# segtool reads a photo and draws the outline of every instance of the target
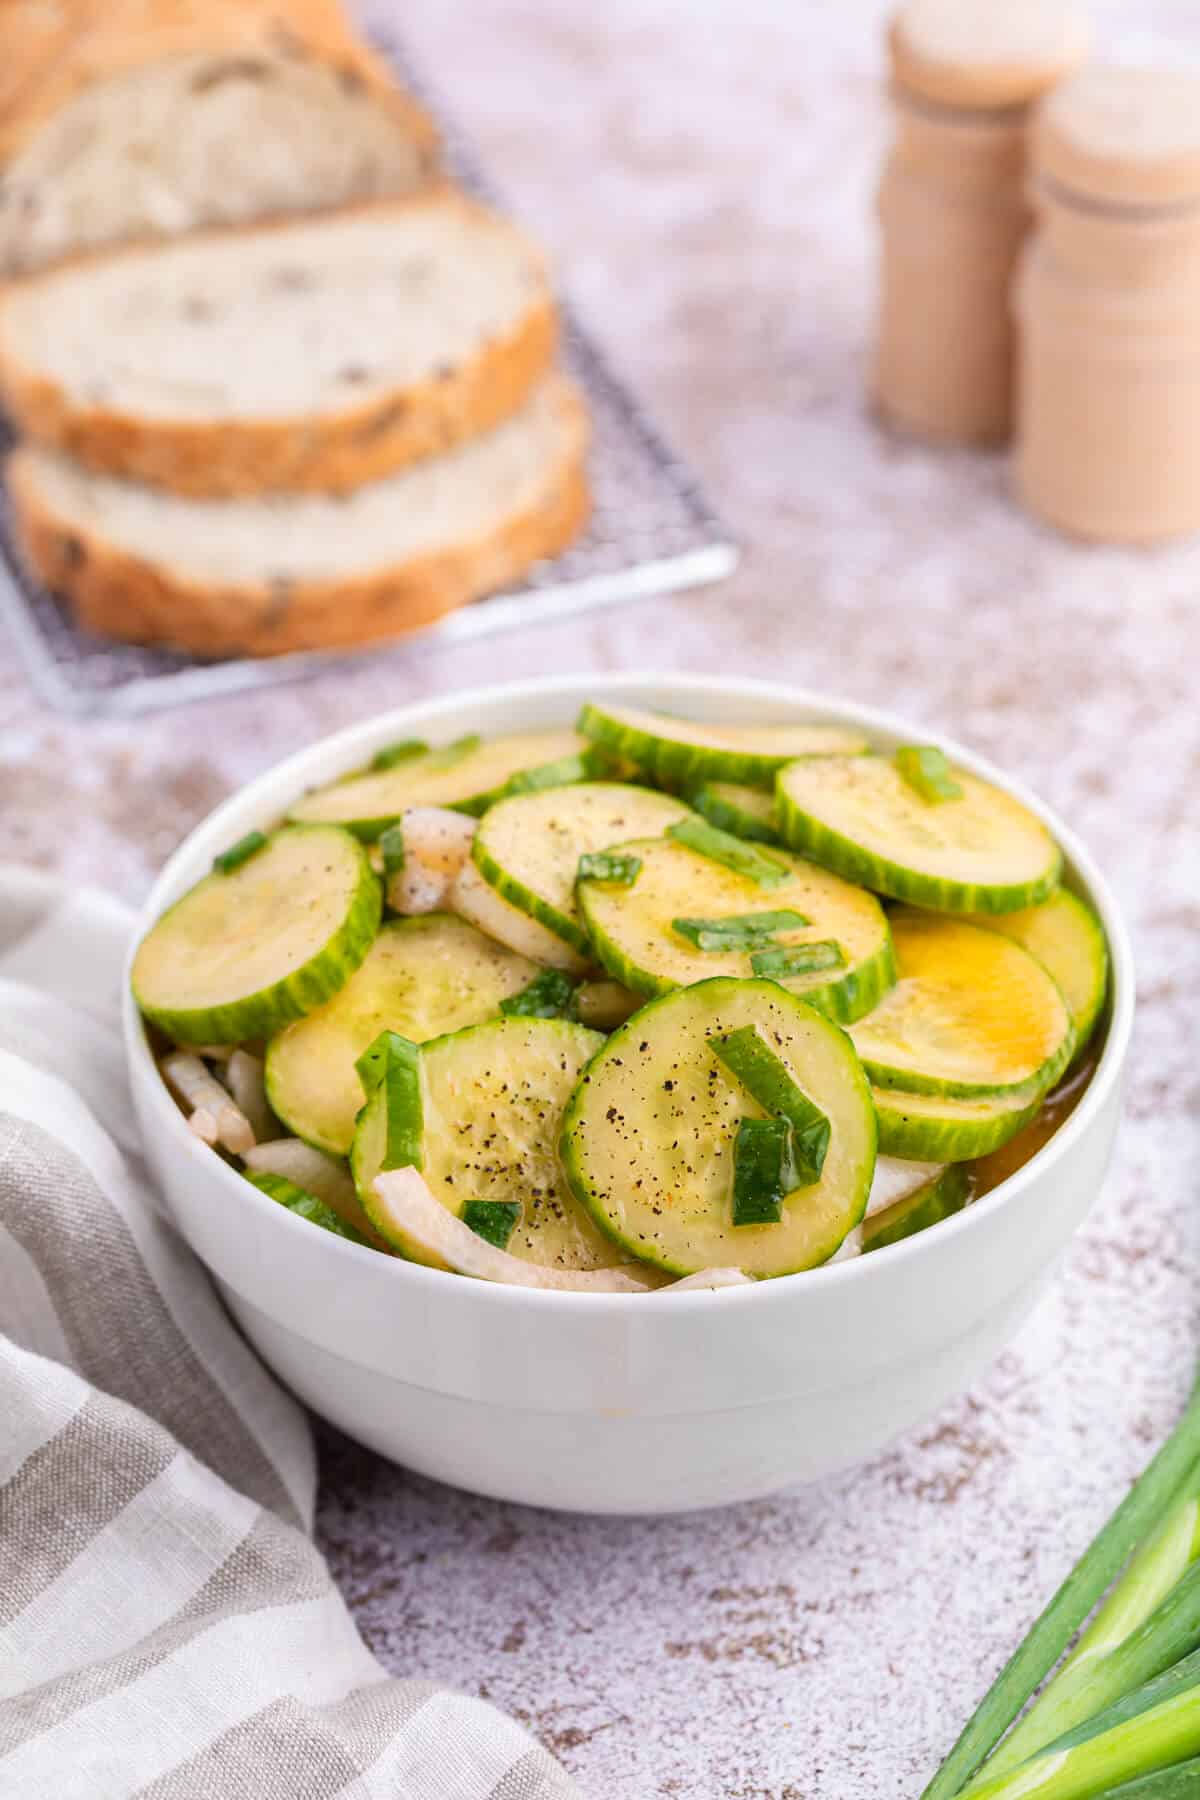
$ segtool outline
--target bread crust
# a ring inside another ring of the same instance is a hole
[[[558,337],[557,312],[547,284],[512,331],[486,341],[469,361],[413,385],[393,389],[341,412],[312,412],[285,418],[196,421],[152,417],[76,403],[57,381],[24,365],[9,339],[0,300],[0,390],[7,410],[23,435],[102,473],[194,498],[245,498],[272,492],[344,492],[386,476],[487,432],[520,408],[553,361]],[[385,214],[445,203],[454,190],[438,188],[401,200],[364,203],[339,214]],[[273,229],[283,234],[298,224],[293,218],[262,225],[228,227],[188,236],[187,243]],[[517,232],[460,194],[454,202],[500,229]],[[51,272],[12,286],[11,291],[56,278]],[[129,248],[99,254],[105,262],[134,252]],[[541,260],[529,246],[530,261]]]
[[[266,656],[354,647],[407,634],[484,595],[514,583],[537,561],[559,554],[578,535],[591,509],[585,463],[589,428],[581,399],[564,384],[563,404],[569,425],[563,452],[534,503],[468,542],[433,551],[400,565],[345,579],[209,586],[173,574],[169,567],[125,550],[70,520],[55,516],[38,491],[28,452],[18,449],[10,458],[7,474],[18,540],[28,565],[43,584],[65,598],[81,627],[98,635],[125,641],[166,645],[206,657]]]
[[[397,119],[434,165],[438,132],[423,109],[396,84],[387,65],[359,39],[338,0],[49,0],[40,0],[38,29],[0,93],[0,165],[17,155],[54,113],[91,84],[174,58],[209,53],[239,57],[307,58],[333,66],[348,84],[360,86]]]

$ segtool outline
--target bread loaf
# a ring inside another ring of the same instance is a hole
[[[408,191],[428,180],[436,162],[435,132],[422,110],[395,85],[386,66],[359,41],[335,0],[40,0],[0,0],[0,41],[14,59],[0,80],[0,275],[27,271],[98,246],[302,212]]]
[[[0,299],[0,396],[22,432],[98,470],[197,496],[247,495],[279,489],[332,492],[369,482],[489,429],[520,406],[554,354],[555,312],[540,256],[518,231],[450,189],[285,225],[213,233],[79,261],[8,287]]]
[[[91,473],[55,452],[24,446],[9,458],[8,477],[19,541],[34,575],[64,596],[85,628],[110,637],[172,645],[205,655],[270,654],[345,646],[390,637],[434,620],[458,605],[514,582],[535,562],[565,549],[587,515],[586,416],[577,391],[561,376],[549,376],[519,412],[484,437],[343,497],[285,496],[251,500],[195,501]]]

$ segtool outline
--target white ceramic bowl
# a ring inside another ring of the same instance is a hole
[[[1070,880],[1101,914],[1113,955],[1112,1016],[1100,1065],[1080,1105],[1044,1149],[988,1197],[924,1234],[867,1257],[743,1289],[643,1296],[559,1294],[494,1286],[393,1259],[318,1232],[254,1189],[193,1137],[159,1077],[126,985],[125,1026],[132,1085],[150,1162],[181,1231],[212,1272],[231,1311],[267,1363],[310,1407],[373,1448],[427,1475],[485,1494],[544,1506],[592,1512],[667,1512],[740,1501],[828,1473],[870,1455],[967,1386],[1017,1330],[1098,1190],[1109,1159],[1133,1014],[1134,975],[1127,935],[1109,889],[1075,837],[1024,789],[956,744],[941,740],[953,760],[1009,788],[1044,818],[1066,851]],[[149,896],[138,935],[207,870],[214,855],[252,828],[270,825],[302,790],[362,764],[381,745],[409,735],[443,742],[468,731],[493,733],[568,725],[590,695],[720,721],[810,720],[859,726],[884,747],[926,736],[890,715],[774,684],[686,677],[618,676],[539,680],[410,706],[340,733],[289,759],[222,805],[178,848]]]

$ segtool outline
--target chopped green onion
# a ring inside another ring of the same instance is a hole
[[[584,853],[579,859],[577,871],[577,880],[592,880],[608,884],[628,887],[633,885],[642,867],[641,857],[607,852]]]
[[[519,992],[501,1001],[499,1010],[504,1016],[550,1018],[568,1017],[572,1015],[576,984],[563,972],[555,969],[545,969]]]
[[[1183,1577],[1193,1584],[1192,1626],[1183,1625],[1184,1651],[1200,1642],[1200,1568],[1194,1567],[1200,1554],[1200,1472],[1194,1469],[1183,1493],[1136,1552],[1105,1603],[1068,1658],[987,1765],[992,1774],[1017,1765],[1173,1662],[1184,1652],[1176,1648],[1170,1620],[1178,1621],[1177,1608],[1187,1600]]]
[[[575,784],[588,778],[592,764],[587,755],[577,754],[565,757],[513,775],[504,786],[503,793],[505,797],[542,791],[549,788]]]
[[[809,1185],[819,1179],[830,1143],[831,1129],[827,1116],[803,1093],[781,1060],[753,1026],[745,1026],[712,1041],[713,1050],[729,1071],[768,1115],[785,1119],[793,1130],[791,1147],[795,1186]]]
[[[367,1243],[365,1237],[348,1224],[323,1201],[287,1178],[271,1173],[246,1171],[244,1178],[261,1191],[290,1211],[322,1229],[357,1243]]]
[[[423,1167],[423,1101],[419,1046],[395,1032],[385,1029],[354,1063],[366,1098],[366,1107],[383,1107],[383,1140],[386,1145],[385,1168]]]
[[[380,749],[373,757],[369,766],[372,772],[384,771],[413,758],[427,753],[429,747],[424,741],[416,739],[406,739]]]
[[[231,874],[264,848],[268,840],[265,834],[257,830],[248,833],[226,851],[214,857],[212,866],[215,872],[225,875]]]
[[[776,932],[802,928],[812,922],[801,913],[785,909],[712,918],[683,917],[672,920],[671,929],[702,951],[732,951],[747,950],[770,943]]]
[[[755,975],[777,979],[808,974],[828,969],[844,966],[845,959],[841,948],[836,942],[824,940],[787,947],[775,947],[754,953],[751,957],[751,966]]]
[[[743,1118],[739,1123],[735,1141],[734,1157],[732,1222],[735,1227],[780,1223],[783,1197],[796,1183],[789,1180],[791,1128],[785,1118]]]
[[[404,870],[406,858],[406,851],[402,825],[397,823],[384,830],[380,836],[378,842],[382,857],[385,881]]]
[[[462,1210],[462,1221],[480,1237],[501,1250],[505,1249],[519,1220],[521,1208],[519,1202],[483,1201],[468,1201]]]
[[[1073,1636],[1138,1544],[1171,1507],[1200,1456],[1200,1386],[1198,1382],[1178,1426],[1073,1569],[991,1687],[920,1800],[954,1800],[1068,1646]]]
[[[952,775],[950,765],[939,747],[928,745],[899,747],[894,754],[894,764],[900,776],[927,804],[937,804],[962,798],[964,789]]]
[[[688,818],[668,827],[666,835],[696,852],[726,867],[765,888],[776,887],[788,880],[791,872],[782,862],[752,844],[716,827],[705,820]]]

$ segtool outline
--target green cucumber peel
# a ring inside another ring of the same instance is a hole
[[[1073,1653],[989,1762],[986,1773],[995,1775],[1019,1765],[1058,1739],[1200,1647],[1200,1566],[1195,1559],[1200,1550],[1200,1511],[1195,1494],[1195,1471],[1189,1490],[1169,1511],[1129,1563],[1118,1584]]]
[[[585,853],[579,859],[576,879],[580,881],[590,880],[605,884],[626,887],[633,886],[642,867],[641,857],[602,851]]]
[[[485,1201],[474,1200],[466,1202],[461,1215],[462,1221],[481,1238],[501,1250],[505,1249],[519,1220],[521,1209],[519,1202]]]
[[[771,944],[776,932],[802,928],[811,923],[809,918],[794,910],[784,909],[711,918],[687,917],[672,919],[671,929],[700,950],[724,952],[750,949]]]
[[[417,756],[424,755],[428,752],[429,746],[425,741],[417,739],[405,739],[380,749],[374,756],[369,765],[370,772],[381,772],[392,768]]]
[[[830,1143],[831,1129],[828,1117],[802,1092],[783,1063],[754,1026],[745,1026],[712,1041],[714,1052],[727,1069],[769,1116],[785,1119],[791,1130],[791,1152],[796,1186],[810,1185],[820,1178]]]
[[[226,851],[214,857],[212,867],[217,874],[229,875],[241,867],[266,846],[268,839],[264,833],[258,830],[253,830],[245,835]]]
[[[574,1003],[577,983],[559,969],[545,969],[518,993],[500,1001],[501,1015],[547,1018],[574,1018]]]
[[[997,1678],[922,1795],[920,1800],[955,1800],[1067,1648],[1079,1628],[1141,1541],[1162,1521],[1192,1479],[1200,1456],[1200,1381],[1174,1431],[1097,1535]]]
[[[397,823],[384,830],[378,840],[379,847],[382,857],[384,880],[390,880],[392,876],[403,871],[406,859],[406,851],[402,825]]]
[[[922,1231],[961,1210],[969,1198],[970,1182],[966,1168],[960,1164],[953,1164],[926,1184],[870,1218],[864,1219],[862,1227],[862,1250],[864,1254],[884,1248]]]
[[[751,956],[751,966],[755,975],[775,979],[808,974],[845,966],[845,958],[841,947],[833,940],[824,940],[793,946],[778,946],[755,952]]]
[[[724,831],[705,820],[689,818],[667,827],[666,835],[697,853],[721,864],[764,888],[778,887],[789,879],[790,871],[786,866],[753,844]]]
[[[931,745],[911,745],[897,748],[893,760],[897,771],[910,788],[928,804],[939,804],[962,798],[964,791],[960,783],[954,779],[949,762],[939,747]]]
[[[341,1218],[328,1204],[284,1176],[263,1172],[247,1172],[243,1177],[259,1190],[291,1212],[326,1231],[356,1243],[367,1245],[367,1239]]]
[[[591,778],[595,768],[595,759],[586,754],[577,754],[549,762],[529,770],[517,772],[505,785],[500,797],[506,798],[519,794],[537,792],[547,788],[576,784]]]
[[[777,845],[781,840],[774,824],[772,795],[759,789],[736,783],[706,783],[686,790],[684,797],[694,810],[715,826],[743,839]],[[733,794],[722,792],[721,788],[734,790]]]
[[[797,1185],[791,1165],[790,1142],[792,1129],[783,1117],[745,1118],[739,1122],[735,1143],[733,1177],[732,1222],[735,1227],[780,1223],[784,1195]]]

